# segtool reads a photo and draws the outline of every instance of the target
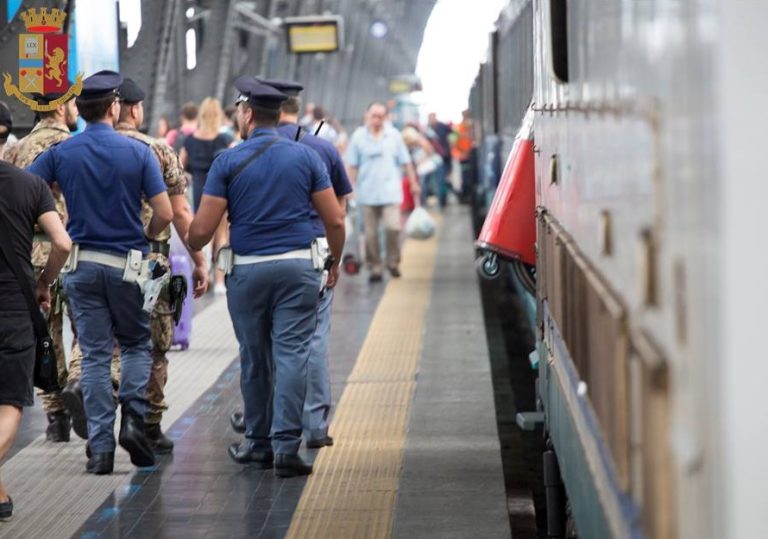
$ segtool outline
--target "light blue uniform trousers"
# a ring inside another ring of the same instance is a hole
[[[122,278],[123,270],[91,262],[80,262],[74,272],[65,275],[63,281],[64,291],[70,301],[79,343],[83,353],[82,374],[81,382],[87,419],[90,449],[95,453],[115,451],[114,431],[115,409],[110,369],[115,337],[120,344],[121,356],[121,368],[119,398],[121,405],[143,418],[147,407],[146,390],[152,365],[149,314],[143,311],[143,296],[137,284],[124,282]]]
[[[301,444],[302,430],[302,416],[307,383],[307,366],[310,350],[310,343],[316,326],[320,276],[308,259],[270,261],[236,266],[227,280],[227,297],[229,311],[240,347],[241,369],[241,390],[244,402],[245,435],[257,451],[273,451],[280,454],[296,454]]]
[[[331,389],[327,355],[333,297],[333,289],[328,289],[320,300],[318,308],[316,329],[311,339],[307,378],[307,391],[304,406],[304,412],[303,423],[307,440],[316,440],[324,438],[328,432],[328,418],[332,402]]]

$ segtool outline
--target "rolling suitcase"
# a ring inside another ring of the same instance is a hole
[[[189,257],[185,254],[171,254],[171,267],[172,275],[181,275],[187,280],[187,293],[184,299],[182,313],[179,323],[174,325],[172,345],[180,345],[181,349],[185,350],[189,348],[194,306],[193,296],[192,265]]]

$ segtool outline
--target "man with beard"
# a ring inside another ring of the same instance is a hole
[[[39,113],[39,120],[30,133],[8,149],[5,158],[12,164],[23,169],[30,165],[39,155],[53,146],[71,137],[71,132],[77,129],[78,112],[73,98],[49,111]],[[43,408],[48,418],[48,426],[46,430],[46,439],[52,442],[69,442],[71,421],[61,396],[61,392],[41,392]],[[56,355],[61,386],[63,387],[67,379],[67,372],[63,338],[63,320],[62,295],[57,284],[52,290],[52,299],[49,317],[49,325]],[[52,246],[48,240],[40,240],[38,235],[33,244],[32,261],[36,276],[40,275],[48,260]],[[64,198],[57,188],[53,193],[56,210],[63,222],[67,221]],[[48,105],[65,94],[49,93],[43,95],[37,94],[33,97],[39,105]]]

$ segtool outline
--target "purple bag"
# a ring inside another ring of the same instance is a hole
[[[184,300],[183,305],[182,314],[178,324],[174,325],[172,345],[180,345],[183,351],[189,348],[194,306],[193,296],[192,265],[189,258],[186,254],[171,254],[170,260],[172,275],[183,275],[187,281],[187,294]]]

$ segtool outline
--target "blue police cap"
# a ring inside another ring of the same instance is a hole
[[[123,81],[123,77],[118,73],[108,70],[102,70],[90,76],[83,80],[83,85],[80,97],[81,100],[88,100],[97,99],[113,95],[118,95],[118,89]]]
[[[145,100],[146,95],[144,91],[133,79],[126,77],[118,89],[121,101],[131,104],[138,103]]]
[[[240,93],[236,103],[245,102],[264,108],[277,110],[288,97],[287,95],[270,86],[260,83],[255,77],[247,76],[241,76],[235,82],[235,86]]]
[[[267,79],[256,77],[256,80],[262,84],[273,87],[274,88],[290,97],[296,97],[305,88],[299,83],[294,81]]]

